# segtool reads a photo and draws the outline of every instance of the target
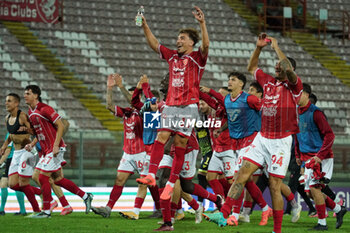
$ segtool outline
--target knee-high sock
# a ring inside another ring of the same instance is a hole
[[[209,183],[210,186],[213,190],[216,195],[221,195],[223,197],[225,196],[224,189],[218,179],[212,179],[214,180],[210,180]]]
[[[149,173],[155,175],[158,169],[159,164],[162,158],[163,158],[164,150],[164,144],[156,140],[155,140],[154,144],[152,148],[150,160],[149,169]]]
[[[112,210],[114,206],[117,200],[118,200],[122,193],[123,187],[124,186],[120,186],[114,185],[112,190],[110,194],[109,200],[107,204],[107,206],[111,208]]]
[[[217,198],[217,196],[209,192],[199,185],[198,184],[194,184],[194,189],[192,194],[198,196],[199,198],[199,196],[205,199],[207,199],[213,202],[216,202]]]
[[[160,209],[160,197],[158,187],[157,185],[153,187],[149,186],[148,187],[150,191],[152,197],[155,204],[155,209],[158,209],[156,210]]]
[[[223,214],[224,218],[226,218],[231,214],[232,210],[232,208],[235,208],[236,206],[240,206],[241,202],[241,196],[245,196],[244,195],[242,191],[240,198],[239,198],[236,200],[230,197],[226,197],[225,202],[221,209],[221,211]]]
[[[64,207],[70,206],[64,195],[60,197],[59,200],[63,208]]]
[[[6,188],[1,188],[1,202],[0,211],[4,211],[5,205],[7,201],[8,193],[8,189]]]
[[[175,153],[172,165],[170,177],[168,181],[168,182],[173,183],[175,183],[179,177],[179,173],[181,172],[184,161],[185,154],[186,150],[186,148],[179,147],[175,147]]]
[[[238,214],[240,213],[240,211],[242,204],[244,196],[244,191],[243,191],[240,196],[238,200],[234,202],[236,203],[234,204],[233,209],[233,213]]]
[[[283,210],[273,210],[274,227],[274,232],[277,233],[281,233],[281,229],[283,217]]]
[[[25,185],[27,186],[23,186],[21,187],[22,193],[23,191],[26,196],[28,200],[31,204],[33,208],[33,211],[36,212],[40,212],[40,209],[38,204],[35,198],[35,194],[31,186],[29,185]],[[51,189],[50,190],[51,192]],[[50,207],[49,208],[50,210]]]
[[[171,222],[171,207],[170,200],[162,200],[161,198],[160,203],[161,209],[163,217],[164,224],[166,222]]]
[[[140,210],[144,202],[144,198],[138,197],[135,198],[134,207],[134,213],[138,215],[140,212]]]
[[[203,187],[206,191],[208,184],[208,183],[205,175],[199,174],[197,176],[199,185]],[[203,198],[202,197],[198,197],[198,200],[199,202],[203,202]]]
[[[255,181],[248,181],[245,186],[249,193],[253,199],[260,207],[260,208],[264,208],[267,204],[263,197],[261,190],[258,187],[254,182]]]
[[[51,190],[51,186],[49,182],[49,177],[42,174],[40,174],[39,177],[39,181],[41,185],[41,191],[43,198],[43,210],[50,210],[50,203],[52,199]]]
[[[188,203],[188,204],[192,209],[196,210],[200,207],[199,206],[198,202],[194,199],[191,199],[193,200]]]
[[[226,178],[221,178],[223,179],[219,179],[219,181],[221,184],[224,190],[225,197],[226,197],[231,186]]]
[[[324,204],[322,205],[317,205],[315,206],[316,208],[317,213],[318,217],[318,219],[325,219],[326,217],[326,205]]]
[[[30,187],[32,188],[34,193],[36,194],[34,195],[41,195],[41,189],[33,186]]]
[[[55,184],[60,186],[64,188],[72,193],[73,193],[83,198],[85,194],[85,192],[78,187],[75,183],[68,179],[64,178],[62,178],[62,179],[56,182],[55,183]]]
[[[30,185],[20,186],[18,185],[20,184],[16,184],[12,189],[16,191],[20,191],[23,192],[26,196],[28,200],[31,204],[34,212],[40,212],[40,209],[38,204],[35,198],[35,195]]]
[[[17,200],[19,204],[20,209],[20,213],[22,214],[26,213],[26,211],[24,201],[24,193],[19,191],[15,191]]]

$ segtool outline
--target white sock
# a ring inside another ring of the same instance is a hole
[[[267,211],[269,207],[267,204],[266,206],[262,208],[262,211]]]
[[[203,205],[203,203],[199,201],[196,202],[201,206]]]
[[[109,211],[111,211],[111,208],[108,206],[104,207]]]
[[[140,211],[140,208],[134,208],[133,211],[135,214],[139,215]]]
[[[238,221],[239,217],[239,213],[234,213],[232,214]]]
[[[54,198],[50,203],[51,204],[55,202]]]
[[[47,214],[51,214],[50,210],[43,210],[43,212]]]
[[[70,208],[70,205],[66,205],[68,206],[64,206],[63,208]]]
[[[84,200],[86,200],[88,196],[86,192],[82,198]]]
[[[251,211],[251,208],[249,207],[243,207],[243,212],[241,212],[245,215],[249,215]]]
[[[290,203],[293,209],[294,208],[298,208],[298,205],[295,199],[294,199],[290,201]]]
[[[318,224],[325,226],[327,225],[326,220],[326,218],[322,219],[318,219]]]
[[[336,204],[335,208],[333,210],[335,213],[339,213],[340,209],[341,211],[341,206],[338,204]]]
[[[155,180],[155,174],[151,173],[148,174],[151,175]]]

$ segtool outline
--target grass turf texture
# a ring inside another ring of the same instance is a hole
[[[121,217],[118,212],[113,212],[110,218],[103,218],[91,212],[87,215],[84,213],[73,213],[67,216],[60,216],[59,213],[53,213],[51,219],[30,219],[19,216],[15,216],[11,213],[8,213],[4,216],[0,216],[0,233],[16,233],[20,232],[33,233],[41,232],[50,233],[68,233],[72,232],[76,233],[99,232],[151,232],[160,226],[156,223],[162,219],[149,219],[146,217],[152,213],[148,212],[141,212],[140,220],[128,220]],[[273,221],[271,217],[267,226],[259,226],[261,211],[254,211],[250,223],[240,223],[240,226],[232,227],[228,226],[221,228],[215,224],[205,220],[200,224],[194,224],[194,215],[187,213],[184,219],[175,223],[175,232],[207,232],[214,233],[218,232],[245,233],[243,232],[252,233],[271,233],[273,229]],[[296,223],[290,223],[291,217],[287,215],[283,217],[282,233],[301,233],[306,232],[315,225],[317,224],[317,219],[308,217],[307,212],[303,212],[300,220]],[[331,216],[327,218],[328,232],[332,232],[341,233],[350,232],[350,214],[345,215],[343,226],[339,229],[335,229],[336,218],[331,217],[332,212],[328,212]]]

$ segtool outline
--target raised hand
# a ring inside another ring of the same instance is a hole
[[[264,39],[269,39],[271,38],[267,36],[266,33],[261,33],[258,38],[257,43],[256,41],[256,46],[262,48],[266,46],[267,44],[268,46],[268,42]]]
[[[140,78],[140,80],[141,84],[146,83],[150,82],[149,81],[148,77],[146,76],[148,75],[143,74]]]
[[[194,7],[195,9],[195,11],[192,11],[192,13],[197,21],[201,23],[202,22],[204,22],[205,18],[204,19],[204,14],[200,8],[196,6]]]
[[[211,89],[207,87],[203,86],[200,86],[200,91],[204,93],[209,93]]]

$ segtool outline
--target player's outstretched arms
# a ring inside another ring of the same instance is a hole
[[[142,26],[144,33],[145,36],[150,47],[157,53],[158,53],[158,50],[159,42],[152,32],[147,23],[146,19],[142,14]],[[135,19],[136,21],[136,16]]]
[[[258,63],[259,57],[263,47],[264,47],[269,44],[268,43],[266,39],[267,37],[268,36],[264,33],[263,33],[259,35],[259,36],[256,43],[256,47],[253,53],[250,58],[247,68],[248,72],[249,71],[253,76],[255,71],[258,67]]]
[[[201,46],[201,53],[203,57],[207,56],[209,49],[209,38],[205,20],[204,14],[200,8],[196,6],[195,7],[195,11],[192,12],[192,13],[197,21],[199,22],[201,30],[202,43]]]

